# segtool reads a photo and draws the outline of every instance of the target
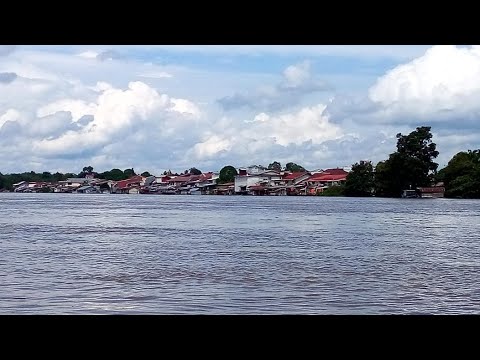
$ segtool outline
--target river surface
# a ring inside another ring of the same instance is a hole
[[[44,194],[0,193],[0,314],[480,314],[480,201],[475,200],[232,196]]]

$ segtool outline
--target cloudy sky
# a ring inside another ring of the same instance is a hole
[[[440,154],[437,160],[442,168],[457,151],[480,148],[480,46],[277,46],[199,46],[97,46],[0,46],[0,173],[31,171],[77,172],[89,164],[98,172],[116,168],[159,173],[167,169],[181,171],[194,166],[204,171],[217,170],[228,163],[237,167],[279,161],[283,164],[292,161],[311,169],[348,166],[360,160],[381,161],[394,151],[398,131],[407,134],[418,126],[430,125]]]

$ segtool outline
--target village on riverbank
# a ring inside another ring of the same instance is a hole
[[[387,159],[374,164],[367,160],[362,160],[348,167],[342,167],[308,170],[292,161],[283,166],[275,160],[266,167],[258,165],[237,168],[230,165],[225,166],[219,171],[203,172],[194,167],[181,173],[174,173],[169,170],[160,175],[152,175],[147,171],[137,175],[133,169],[114,169],[100,173],[94,172],[91,166],[84,167],[80,174],[42,173],[29,172],[18,174],[0,174],[0,192],[33,193],[132,194],[169,195],[254,195],[283,196],[293,195],[302,196],[329,196],[429,198],[447,197],[454,198],[480,198],[480,150],[462,151],[454,155],[445,167],[437,171],[438,164],[433,161],[439,154],[433,141],[430,127],[418,127],[408,135],[397,134],[397,150],[389,155]]]
[[[235,169],[236,174],[231,182],[220,181],[220,172],[209,172],[197,174],[190,173],[178,174],[151,175],[147,176],[135,175],[124,180],[116,181],[97,178],[94,173],[88,173],[83,177],[74,177],[56,182],[31,182],[23,181],[13,184],[13,192],[40,192],[101,194],[99,193],[120,194],[151,194],[168,195],[172,194],[187,195],[316,195],[333,186],[339,186],[345,183],[349,168],[322,169],[314,171],[301,171],[297,172],[272,170],[261,166],[254,165],[248,167]]]

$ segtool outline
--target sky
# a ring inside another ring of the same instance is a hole
[[[190,45],[118,45],[24,46],[0,45],[0,173],[32,171],[80,172],[84,166],[93,166],[97,172],[118,168],[159,174],[166,170],[181,171],[195,167],[203,171],[218,171],[225,165],[242,166],[295,162],[310,170],[332,167],[345,167],[361,160],[380,161],[396,150],[396,133],[408,134],[418,126],[431,126],[434,141],[440,154],[436,160],[442,168],[456,152],[480,148],[480,46],[430,45],[337,45]]]

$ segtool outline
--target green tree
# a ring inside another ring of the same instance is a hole
[[[73,173],[66,173],[64,176],[65,180],[69,178],[73,178],[77,177],[77,175]]]
[[[424,127],[418,127],[408,135],[397,134],[397,151],[391,154],[387,160],[378,164],[375,173],[376,194],[382,196],[399,197],[404,189],[414,189],[419,186],[430,186],[434,178],[438,164],[433,161],[439,154],[436,150],[436,144],[432,142],[431,127],[422,126]]]
[[[323,196],[344,196],[345,194],[345,185],[333,185],[323,190],[324,191],[319,193],[316,195]]]
[[[269,164],[268,167],[269,170],[272,170],[280,172],[282,170],[281,163],[276,161],[275,161],[274,162]]]
[[[202,173],[203,172],[198,169],[194,167],[192,167],[189,171],[190,174],[195,175],[201,175]]]
[[[125,169],[123,172],[126,179],[127,177],[127,179],[136,175],[136,174],[133,168],[129,169]]]
[[[219,184],[233,182],[235,178],[235,176],[239,174],[238,173],[236,169],[232,166],[229,165],[224,167],[220,170],[218,181]]]
[[[57,172],[53,174],[53,181],[56,182],[61,181],[65,179],[63,174],[62,174],[57,171]]]
[[[91,166],[87,166],[85,167],[81,170],[85,173],[92,173],[93,171],[93,167]]]
[[[302,172],[307,171],[303,167],[295,163],[291,162],[290,162],[286,164],[285,169],[286,170],[292,172]]]
[[[108,180],[117,181],[123,180],[127,178],[127,176],[124,171],[121,170],[117,168],[113,168],[115,169],[110,170],[108,175],[109,176],[105,178]]]
[[[144,172],[140,175],[143,177],[148,177],[153,176],[147,171]]]
[[[443,179],[445,186],[445,197],[472,198],[480,198],[480,150],[468,151],[466,152],[460,152],[453,156],[445,168],[439,171],[438,178]]]
[[[361,161],[352,165],[352,168],[346,178],[345,189],[345,195],[350,196],[361,197],[372,196],[374,188],[374,175],[373,166],[371,161]]]
[[[117,181],[123,180],[127,178],[123,171],[119,169],[111,169],[113,170],[102,172],[104,173],[97,174],[97,177],[100,179],[104,179],[108,180]]]
[[[51,173],[49,172],[43,172],[42,175],[42,181],[49,182],[53,181],[53,177]]]

